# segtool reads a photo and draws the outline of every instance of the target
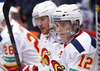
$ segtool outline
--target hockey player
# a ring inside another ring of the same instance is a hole
[[[21,64],[24,65],[29,65],[33,64],[34,65],[39,64],[39,48],[38,46],[39,42],[37,38],[27,30],[18,24],[15,20],[11,19],[10,20],[12,29],[14,36],[14,40],[15,38],[16,45],[18,52]],[[2,59],[3,61],[2,60],[2,65],[6,67],[8,69],[12,68],[17,66],[15,58],[14,53],[11,42],[10,41],[9,35],[6,24],[2,10],[1,8],[0,11],[0,28],[2,31],[0,32],[2,39],[0,43],[0,48],[4,48],[2,50],[3,54],[2,55]]]
[[[77,6],[78,5],[74,4],[69,5],[66,4],[59,6],[54,12],[52,16],[52,20],[53,19],[55,25],[56,35],[54,36],[57,42],[64,43],[67,45],[62,53],[61,58],[56,57],[58,56],[51,57],[53,58],[51,62],[52,65],[51,68],[52,71],[96,71],[97,63],[97,55],[96,46],[96,42],[95,38],[90,35],[87,33],[82,31],[81,29],[83,24],[82,23],[82,16],[80,10]],[[53,50],[56,51],[57,51],[57,47]]]
[[[40,63],[42,66],[46,66],[44,65],[48,66],[49,65],[48,61],[46,62],[45,56],[49,57],[48,58],[49,61],[50,55],[50,54],[53,49],[51,49],[51,45],[54,41],[54,40],[51,36],[49,32],[50,31],[51,31],[53,27],[52,24],[51,20],[51,16],[50,16],[57,7],[53,2],[49,1],[45,1],[45,2],[40,3],[35,6],[33,10],[32,17],[33,15],[33,24],[34,26],[38,26],[41,31],[42,35],[41,33],[40,40],[40,45],[39,43],[40,51],[41,58]]]

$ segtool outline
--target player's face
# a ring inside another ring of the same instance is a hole
[[[70,38],[70,34],[71,26],[69,21],[59,21],[57,22],[56,20],[55,24],[57,33],[58,33],[59,36],[60,34],[61,40],[65,40],[63,41],[68,40],[66,41],[70,40],[69,36]]]
[[[49,20],[48,16],[42,16],[44,17],[40,17],[36,18],[36,21],[38,26],[43,34],[48,34],[50,29],[49,26]]]

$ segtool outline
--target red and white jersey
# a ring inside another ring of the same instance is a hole
[[[40,64],[44,67],[48,66],[47,67],[50,65],[50,61],[51,57],[52,54],[51,54],[53,50],[52,46],[51,46],[54,41],[54,40],[51,36],[50,34],[46,35],[41,34],[40,39],[39,48],[41,57],[40,60]],[[44,71],[43,67],[42,70]],[[40,66],[39,68],[41,68]],[[41,69],[39,70],[41,71]]]
[[[64,46],[63,48],[64,45],[57,43],[54,42],[54,43],[50,45],[52,47],[44,48],[43,51],[44,56],[43,54],[44,59],[43,57],[42,62],[44,66],[43,67],[39,67],[38,65],[38,71],[55,71],[50,69],[52,68],[50,67],[51,65],[52,59],[57,59],[57,57],[61,58],[62,51],[64,50]],[[22,65],[23,71],[33,71],[34,71],[35,67],[34,69],[34,65],[29,66],[31,65],[26,65],[24,68]],[[56,50],[54,52],[54,47]],[[51,48],[51,52],[50,50]],[[26,68],[25,69],[25,67],[26,67]],[[32,70],[30,70],[30,69],[31,69]],[[16,70],[15,69],[15,71],[16,71]]]
[[[52,66],[53,59],[54,60],[60,59],[64,49],[64,44],[55,43],[51,46],[54,48],[52,53],[52,57],[50,61],[50,66],[48,67],[50,67],[48,71],[60,71],[58,70],[54,70]],[[55,66],[56,66],[56,65],[55,64]],[[58,65],[57,64],[57,66],[58,66]]]
[[[77,37],[70,43],[65,47],[62,53],[61,57],[57,57],[57,56],[51,60],[51,65],[52,63],[51,70],[52,71],[96,71],[97,67],[96,69],[97,65],[97,53],[96,46],[96,42],[95,38],[94,38],[90,35],[85,32],[83,32],[81,31]],[[56,48],[55,50],[56,52],[58,48]]]
[[[40,41],[40,45],[39,45],[41,57],[40,63],[44,66],[41,68],[39,66],[39,71],[50,71],[51,69],[50,65],[51,67],[51,63],[52,59],[56,59],[57,57],[61,58],[62,53],[64,49],[64,45],[62,44],[56,43],[56,41],[49,35],[51,34],[45,35],[41,34]],[[55,50],[54,51],[54,49],[55,49]]]
[[[41,34],[40,41],[40,47],[39,45],[41,57],[40,63],[44,66],[41,68],[39,68],[39,71],[47,71],[52,70],[50,68],[52,56],[54,56],[54,58],[57,58],[55,57],[57,54],[60,58],[60,53],[61,55],[60,51],[61,53],[64,47],[62,48],[60,47],[64,45],[57,43],[56,43],[54,39],[49,35],[51,34],[45,35]],[[54,49],[55,48],[58,50],[54,51]],[[54,54],[55,54],[56,55],[54,55]]]
[[[12,28],[14,37],[16,44],[17,49],[22,66],[23,65],[30,65],[30,64],[34,65],[39,64],[39,47],[38,46],[39,42],[37,38],[27,30],[19,25],[16,21],[12,20],[11,19]],[[2,62],[5,67],[10,68],[16,66],[16,62],[13,50],[12,45],[10,41],[10,40],[7,28],[1,33],[1,35],[3,39],[4,40],[0,43],[4,46],[2,47],[3,49],[3,62]]]
[[[36,66],[38,66],[38,71],[49,71],[50,69],[51,62],[52,56],[54,54],[52,54],[55,46],[57,45],[54,40],[49,34],[47,35],[45,35],[41,34],[40,38],[39,47],[40,52],[39,50],[40,53],[39,53],[41,56],[40,60],[40,64]],[[34,65],[27,65],[24,67],[22,67],[23,71],[26,71],[24,70],[30,71],[31,68],[31,71],[35,71],[32,69],[34,69]],[[55,44],[54,45],[54,43],[55,43]]]

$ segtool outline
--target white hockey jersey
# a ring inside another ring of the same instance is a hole
[[[32,64],[33,65],[39,64],[39,47],[38,46],[39,42],[37,38],[32,34],[24,28],[20,26],[17,22],[12,19],[11,21],[12,27],[13,32],[15,41],[16,43],[16,45],[18,52],[21,64],[24,65],[28,65]],[[1,34],[1,35],[3,39],[2,43],[1,41],[0,43],[4,46],[2,47],[3,49],[3,62],[2,62],[5,67],[10,68],[16,66],[16,62],[13,50],[12,45],[10,41],[9,35],[7,29],[7,27]]]
[[[43,70],[43,71],[46,71],[45,67],[47,67],[47,70],[50,64],[51,55],[53,55],[51,54],[53,50],[52,46],[51,46],[54,41],[54,40],[49,33],[48,35],[43,35],[42,33],[40,37],[40,43],[39,43],[40,55],[41,55],[41,58],[40,58],[40,63],[43,67],[42,68],[41,67],[39,67],[39,70],[42,71]],[[41,69],[40,68],[41,68]]]
[[[59,57],[56,55],[52,56],[53,59],[51,61],[52,66],[51,67],[51,71],[96,71],[97,67],[96,69],[97,65],[97,53],[96,46],[96,42],[95,38],[94,38],[90,35],[85,32],[83,32],[81,31],[77,37],[69,44],[66,46],[62,52],[62,53],[61,57]],[[53,52],[53,53],[57,53],[56,52],[58,48],[56,47]]]
[[[61,44],[55,42],[53,38],[52,39],[51,35],[47,34],[49,35],[45,35],[41,34],[40,39],[39,48],[40,52],[39,50],[41,56],[40,60],[40,64],[36,66],[38,66],[38,71],[50,71],[51,69],[50,68],[52,56],[54,54],[52,54],[55,46],[56,47],[58,46],[61,47],[59,46]],[[34,65],[25,65],[27,66],[23,67],[23,71],[27,71],[25,70],[30,71],[30,69],[28,68],[34,69]],[[33,71],[32,69],[31,71]],[[57,51],[58,53],[58,50]],[[25,69],[24,70],[24,68],[25,68]],[[58,44],[59,44],[59,45],[58,45]]]

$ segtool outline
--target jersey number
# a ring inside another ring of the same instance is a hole
[[[7,56],[9,54],[12,55],[14,54],[12,46],[9,46],[7,49],[7,46],[4,46],[4,51]]]
[[[39,42],[37,38],[32,34],[31,33],[27,33],[27,38],[31,43],[32,41],[31,37],[35,39],[34,44],[34,46],[37,52],[39,53],[39,47],[38,46]]]
[[[82,55],[81,58],[80,63],[77,65],[80,67],[84,66],[82,67],[85,69],[90,70],[90,67],[87,65],[91,65],[93,63],[93,59],[90,57],[86,57],[86,63],[85,61],[83,65],[83,61],[85,60],[85,55]]]

